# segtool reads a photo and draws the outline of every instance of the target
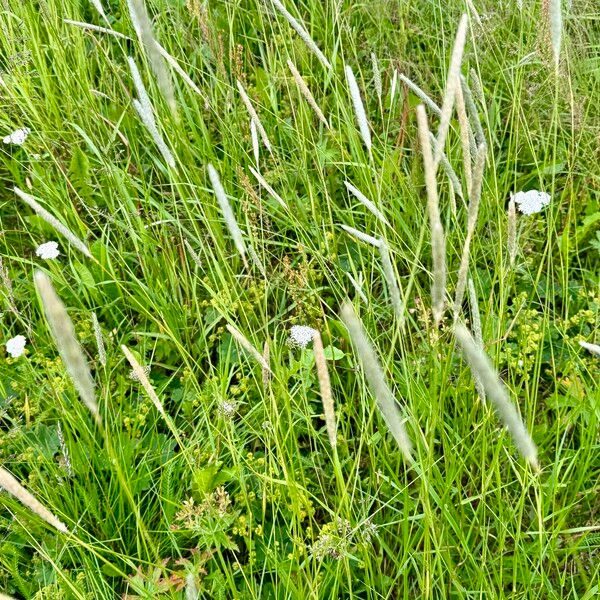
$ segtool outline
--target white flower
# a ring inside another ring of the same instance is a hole
[[[316,330],[311,327],[302,325],[295,325],[291,327],[290,333],[289,340],[290,345],[305,348],[312,340]]]
[[[25,348],[26,342],[26,338],[22,335],[18,335],[9,340],[6,344],[6,351],[10,354],[12,358],[17,358],[23,354]]]
[[[549,194],[535,190],[531,190],[524,192],[522,191],[517,193],[512,197],[521,212],[527,215],[530,215],[539,212],[550,203],[551,198]]]
[[[25,141],[30,132],[30,128],[22,128],[14,131],[10,134],[4,137],[2,141],[6,144],[22,145]]]
[[[57,258],[60,253],[58,249],[58,242],[52,241],[40,245],[36,250],[36,255],[43,259],[53,259]]]

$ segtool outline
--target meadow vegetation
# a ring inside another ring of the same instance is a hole
[[[600,13],[594,0],[449,1],[183,0],[2,0],[0,13],[0,254],[0,593],[21,599],[276,599],[337,598],[586,599],[600,594],[599,282],[600,248]]]

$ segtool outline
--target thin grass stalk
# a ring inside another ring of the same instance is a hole
[[[334,406],[334,402],[324,349],[321,335],[319,331],[315,331],[313,338],[313,350],[324,412],[327,433],[331,447],[336,448],[337,444],[336,423]]]
[[[296,84],[299,90],[315,113],[319,120],[324,124],[327,129],[330,129],[329,123],[317,103],[307,84],[298,70],[292,61],[288,59],[287,62],[289,68],[292,73]]]
[[[238,225],[230,204],[220,180],[219,174],[213,166],[209,163],[208,168],[209,178],[219,205],[223,214],[227,227],[234,241],[235,246],[242,259],[243,263],[247,267],[248,265],[246,257],[246,246],[243,239],[242,233]]]
[[[399,79],[429,108],[436,116],[441,117],[441,109],[432,99],[432,98],[415,83],[403,74],[399,74]]]
[[[95,386],[87,360],[77,339],[73,324],[64,305],[56,293],[48,276],[40,271],[36,271],[34,275],[35,286],[40,296],[49,327],[66,369],[81,399],[91,412],[96,422],[100,425],[101,421],[95,393]]]
[[[12,474],[2,467],[0,467],[0,488],[4,489],[15,498],[23,505],[59,531],[63,533],[69,533],[66,525],[59,520],[56,516],[38,501],[29,491],[24,488]]]
[[[303,26],[294,18],[280,1],[281,0],[270,0],[271,2],[288,22],[294,30],[295,30],[306,45],[315,55],[326,69],[331,69],[331,65],[317,45]]]
[[[266,388],[270,381],[272,372],[270,368],[270,347],[268,341],[264,341],[262,357],[263,358],[262,377],[263,386]]]
[[[360,284],[353,276],[350,272],[346,272],[346,274],[350,280],[356,292],[366,306],[369,306],[369,301]]]
[[[266,132],[254,107],[242,84],[239,80],[236,80],[236,84],[243,102],[252,120],[253,119],[263,143],[271,155],[272,153],[272,147]]]
[[[91,317],[95,339],[97,344],[98,356],[99,361],[102,366],[106,366],[107,362],[106,353],[102,333],[98,319],[96,313],[92,311]]]
[[[472,278],[468,278],[468,288],[469,304],[471,316],[471,327],[474,338],[476,342],[482,350],[484,349],[481,319],[476,291]],[[479,397],[482,402],[485,403],[485,390],[481,381],[478,375],[474,375],[475,386]]]
[[[138,99],[133,99],[132,103],[142,122],[152,138],[168,166],[175,169],[176,165],[175,159],[159,131],[155,120],[154,113],[150,100],[142,80],[140,73],[136,64],[132,57],[128,57],[130,69],[136,90],[138,95]]]
[[[468,20],[466,14],[463,14],[460,20],[456,35],[449,67],[444,96],[441,109],[440,122],[437,135],[433,158],[434,172],[436,171],[440,161],[446,138],[449,129],[456,93],[456,89],[460,84],[460,71],[466,39]]]
[[[431,236],[433,271],[433,280],[431,289],[432,301],[432,309],[436,327],[441,320],[444,311],[446,278],[446,253],[444,233],[440,215],[437,185],[430,141],[430,134],[424,105],[420,105],[416,108],[419,132],[419,136],[423,158],[427,196],[428,200],[427,205],[431,231]]]
[[[405,460],[409,463],[413,463],[412,452],[412,445],[393,394],[387,382],[376,354],[367,336],[362,323],[349,303],[345,303],[341,310],[341,318],[348,329],[358,357],[378,407],[386,423],[398,445]]]
[[[208,103],[208,98],[199,88],[185,71],[179,64],[177,60],[171,55],[167,51],[161,44],[155,41],[156,47],[158,51],[163,58],[193,91],[200,96]]]
[[[381,105],[383,92],[382,87],[382,82],[381,73],[378,61],[376,54],[373,51],[371,54],[371,59],[373,74],[373,82],[378,99]]]
[[[516,259],[517,251],[517,224],[516,205],[514,200],[511,196],[508,207],[508,213],[507,218],[508,222],[507,243],[507,247],[509,258],[509,263],[511,268],[513,267]]]
[[[166,67],[163,54],[159,49],[159,45],[154,35],[150,18],[148,14],[143,0],[127,0],[130,16],[137,35],[144,48],[159,88],[173,115],[177,118],[177,108],[175,100],[173,85],[170,75]]]
[[[382,238],[379,248],[382,268],[386,281],[393,309],[397,320],[402,328],[404,324],[404,305],[401,298],[400,288],[396,276],[389,253],[389,248]]]
[[[44,208],[30,195],[26,193],[19,188],[15,186],[13,190],[17,196],[32,208],[34,212],[59,233],[65,237],[69,243],[89,258],[93,258],[92,254],[85,244],[78,238],[66,227]]]
[[[477,151],[474,174],[470,194],[468,213],[467,232],[463,248],[459,270],[454,302],[454,318],[457,319],[460,312],[467,281],[468,269],[470,253],[470,244],[475,231],[477,220],[483,181],[483,175],[485,164],[487,147],[482,144]]]
[[[375,204],[371,201],[359,190],[349,182],[345,180],[344,184],[347,190],[358,200],[378,219],[385,225],[390,226],[390,224],[385,217],[381,211],[377,208]]]
[[[461,86],[462,94],[469,117],[474,129],[475,142],[477,147],[486,142],[485,136],[477,108],[473,96],[471,89],[465,77],[461,73]],[[476,88],[480,86],[480,84],[475,71],[471,68],[471,77],[476,84]],[[478,93],[482,93],[480,89]]]
[[[130,39],[129,37],[123,34],[112,29],[84,22],[67,19],[63,19],[64,23],[83,29],[97,32],[113,36],[114,37],[122,39]]]
[[[260,364],[263,370],[272,373],[268,362],[265,358],[237,328],[230,324],[226,324],[226,328],[232,336],[240,345],[248,353]]]
[[[492,364],[489,358],[477,343],[464,325],[457,322],[454,326],[454,333],[463,354],[470,367],[472,373],[479,377],[485,390],[486,396],[494,406],[501,420],[508,430],[516,446],[521,454],[537,473],[539,466],[537,455],[537,449],[527,429],[510,399],[508,391]]]
[[[359,240],[369,244],[377,248],[380,248],[381,240],[369,235],[349,226],[341,224],[341,228],[346,232]]]
[[[362,139],[370,155],[371,153],[371,136],[369,124],[364,106],[362,100],[359,87],[351,67],[346,64],[345,69],[346,77],[354,109],[356,119]]]
[[[275,191],[266,181],[260,174],[258,171],[251,167],[249,169],[260,185],[262,187],[266,190],[268,194],[278,202],[283,208],[288,209],[288,207],[284,200]]]

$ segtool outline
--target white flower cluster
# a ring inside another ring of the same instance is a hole
[[[290,345],[295,347],[306,348],[308,344],[312,341],[316,330],[312,327],[301,325],[293,325],[290,330],[290,335],[288,341]]]
[[[11,133],[3,138],[3,144],[23,145],[23,144],[30,133],[30,129],[25,127],[16,130]]]
[[[529,215],[534,214],[539,212],[550,203],[551,198],[549,194],[535,190],[530,190],[525,192],[521,191],[513,195],[512,198],[519,209],[524,214]]]
[[[6,349],[8,353],[12,358],[16,358],[20,357],[23,353],[26,345],[26,340],[25,336],[21,335],[17,335],[6,342]]]
[[[56,259],[60,253],[58,249],[58,243],[54,241],[50,241],[40,245],[36,250],[36,255],[43,259]]]

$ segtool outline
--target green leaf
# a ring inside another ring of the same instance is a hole
[[[332,345],[328,345],[328,346],[324,348],[324,355],[327,360],[341,360],[346,354],[340,349]]]

